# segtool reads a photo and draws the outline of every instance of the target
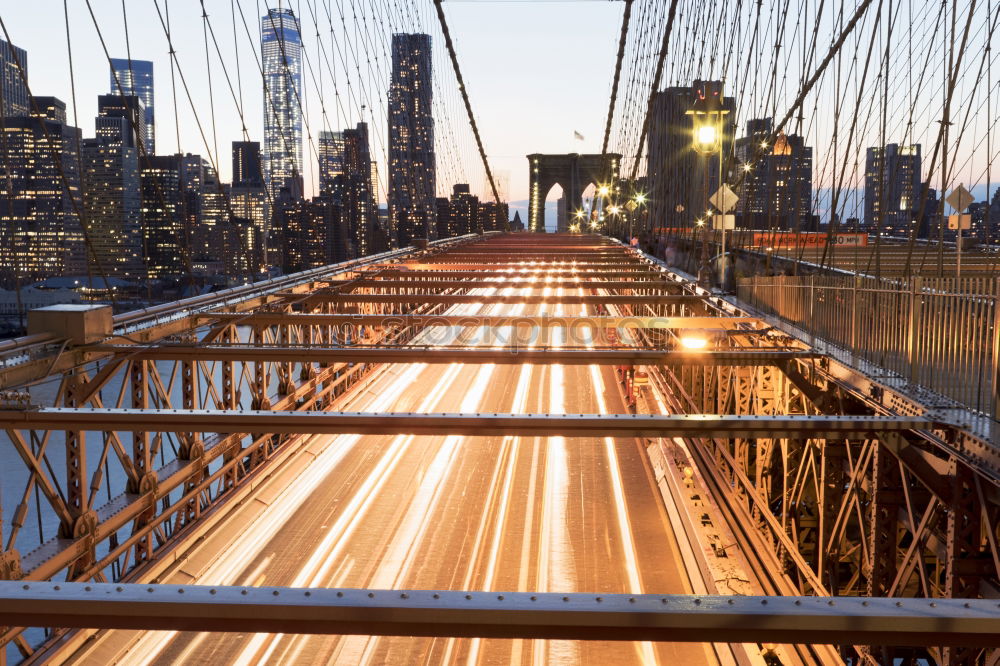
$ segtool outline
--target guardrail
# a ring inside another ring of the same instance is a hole
[[[418,248],[408,247],[346,261],[230,288],[224,290],[118,314],[113,317],[113,335],[128,336],[205,312],[233,306],[299,285],[360,269],[372,264],[405,258],[416,252]],[[0,371],[31,362],[57,357],[65,349],[64,341],[51,334],[35,334],[0,342]],[[442,249],[458,243],[467,242],[479,235],[471,234],[429,242],[431,248]],[[486,232],[484,236],[493,235],[498,232]]]
[[[1000,278],[938,278],[882,279],[866,276],[776,276],[741,279],[738,285],[738,297],[758,310],[778,316],[809,334],[850,352],[852,364],[862,360],[894,373],[914,387],[927,389],[976,413],[1000,420],[1000,396],[998,392],[998,364],[1000,353]]]

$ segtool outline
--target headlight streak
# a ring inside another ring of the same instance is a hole
[[[391,589],[399,586],[412,571],[456,461],[464,437],[446,437],[428,466],[383,558],[377,563],[370,587]],[[569,476],[567,447],[564,437],[551,437],[545,444],[541,522],[538,533],[538,590],[571,591],[577,579],[567,534]],[[364,486],[353,492],[351,500],[290,586],[339,586],[352,571],[335,569],[353,535],[415,438],[409,435],[395,438]],[[480,587],[489,591],[497,578],[505,525],[513,493],[520,437],[504,437],[487,506],[496,506],[492,522],[484,515],[476,536],[476,552],[486,545]],[[613,438],[603,438],[629,590],[638,593],[642,590],[635,544],[626,509],[622,475]],[[297,659],[310,636],[299,636],[282,644],[282,634],[255,634],[234,663],[245,664]],[[371,403],[374,411],[388,411],[427,367],[424,363],[411,366]],[[542,272],[532,261],[532,273],[502,289],[476,290],[470,293],[531,293],[537,289],[550,296],[553,269]],[[494,364],[479,367],[461,403],[460,412],[477,411],[495,376]],[[548,368],[548,412],[566,413],[566,369],[557,363]],[[510,413],[526,413],[535,366],[523,363],[519,368]],[[450,364],[416,411],[432,411],[465,365]],[[564,647],[577,653],[578,646],[572,642],[535,640],[534,661],[567,658]],[[511,307],[476,304],[455,305],[450,314],[472,314],[497,310],[502,314],[519,315],[527,308],[523,304]],[[307,469],[315,468],[323,455],[336,448],[340,455],[323,476],[327,476],[361,437],[339,435]],[[597,365],[590,365],[589,372],[599,414],[607,414],[604,377]],[[247,560],[241,569],[224,572],[235,577],[268,545],[265,538],[258,544],[248,539],[249,551],[257,545],[256,553],[234,551],[233,557]],[[367,642],[359,655],[363,664],[375,658],[379,638],[356,637]],[[468,664],[479,663],[482,640],[472,638],[467,655]],[[657,663],[651,642],[637,645],[643,663]],[[566,330],[556,327],[547,343],[555,349],[566,344]],[[487,327],[479,327],[472,336],[477,345],[487,344]],[[594,346],[594,331],[588,328],[582,331],[587,349]],[[473,589],[472,576],[480,576],[470,563],[464,589]],[[193,655],[192,645],[208,634],[198,634],[181,655]],[[451,658],[457,639],[448,639],[446,655]],[[539,338],[537,326],[527,347],[536,347]],[[176,632],[171,634],[159,643],[158,654]],[[287,504],[284,493],[270,505]],[[563,316],[564,307],[555,305],[553,315]],[[455,328],[451,344],[458,339],[463,329]],[[513,340],[513,326],[503,328]],[[246,576],[252,578],[263,564]],[[563,295],[563,288],[556,288],[556,295]],[[302,488],[297,477],[294,488]]]
[[[605,437],[604,441],[609,473],[613,491],[615,507],[620,536],[625,557],[629,586],[629,592],[639,594],[643,592],[643,587],[638,573],[639,567],[637,554],[627,511],[621,474],[614,438]],[[603,415],[609,413],[604,395],[606,386],[599,366],[590,364],[589,369],[599,413]],[[648,642],[643,642],[638,645],[642,663],[647,664],[658,663],[652,644]],[[592,332],[588,329],[584,334],[587,349],[593,347]],[[584,306],[581,314],[586,314],[586,306]]]
[[[438,499],[456,450],[463,437],[451,436],[446,438],[426,473],[403,521],[403,535],[394,534],[392,550],[380,559],[374,578],[369,587],[396,587],[398,578],[409,570],[416,548],[427,528],[427,522]],[[415,436],[399,436],[393,442],[394,455],[391,466],[380,472],[378,485],[355,492],[349,505],[292,584],[296,586],[326,586],[341,587],[344,583],[343,576],[329,583],[330,568],[337,561],[364,515],[375,500]],[[235,663],[239,665],[269,662],[284,635],[256,634],[241,652]],[[482,366],[460,409],[463,413],[477,410],[495,368],[493,364]],[[460,364],[452,364],[417,411],[428,411],[441,401],[464,366]],[[359,649],[362,640],[365,644],[359,662],[366,663],[373,653],[379,638],[347,637],[346,641],[352,648]],[[484,305],[468,304],[460,309],[483,311]],[[496,288],[476,291],[487,294],[496,293]],[[331,535],[337,535],[337,543],[333,545]],[[394,581],[387,583],[382,580],[392,577]],[[360,498],[365,502],[355,508]],[[266,641],[267,649],[260,653]],[[297,642],[306,639],[296,636]],[[496,306],[487,306],[487,312]]]
[[[217,555],[210,567],[198,577],[198,581],[207,584],[232,584],[240,571],[244,570],[268,543],[266,536],[279,529],[301,506],[361,438],[358,434],[333,437],[321,454],[296,478],[296,483],[286,486],[249,528]],[[369,403],[368,409],[387,412],[428,366],[424,364],[412,364]],[[129,650],[130,658],[140,663],[149,663],[157,657],[178,632],[148,632]],[[441,381],[432,395],[439,395],[447,389],[449,381]],[[207,634],[200,634],[191,641],[196,645],[203,641]],[[259,633],[255,638],[268,635]],[[190,644],[184,652],[189,654]],[[419,338],[413,342],[419,344]]]

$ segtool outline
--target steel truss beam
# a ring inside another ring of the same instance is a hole
[[[388,268],[364,273],[368,276],[407,278],[412,277],[423,278],[458,279],[487,279],[521,277],[536,275],[567,276],[573,279],[585,279],[567,268],[563,270],[539,268],[528,266],[510,270],[483,268],[479,270],[431,270],[403,270],[396,268]],[[606,280],[615,279],[634,280],[642,278],[648,280],[660,278],[663,274],[637,266],[630,270],[587,270],[585,280]],[[683,283],[673,282],[679,285]]]
[[[380,279],[340,280],[325,281],[331,286],[339,287],[343,292],[361,288],[384,288],[388,289],[409,288],[530,288],[539,289],[547,287],[556,288],[609,289],[618,290],[628,289],[635,290],[673,290],[679,292],[684,287],[679,283],[661,280],[604,280],[582,279],[520,279],[515,275],[508,275],[505,279],[495,278],[462,280],[458,279],[425,278],[419,275],[408,276],[411,280],[401,279],[384,280]]]
[[[402,346],[398,347],[329,347],[294,345],[266,346],[242,345],[171,345],[153,346],[106,345],[91,347],[93,351],[126,355],[134,359],[153,360],[189,360],[243,362],[330,363],[419,363],[442,364],[459,363],[592,365],[597,364],[732,366],[775,365],[791,360],[820,358],[819,353],[803,350],[729,350],[689,352],[627,348],[609,349],[552,349],[509,346],[500,348]]]
[[[682,642],[858,643],[921,646],[954,645],[987,647],[1000,645],[1000,609],[995,600],[942,600],[845,597],[838,598],[722,596],[464,592],[456,591],[249,587],[225,586],[0,582],[0,625],[80,628],[314,634]]]
[[[684,329],[733,329],[741,325],[762,326],[761,320],[751,317],[709,317],[701,316],[679,317],[616,317],[594,316],[518,315],[410,315],[404,314],[380,315],[263,312],[249,314],[233,313],[207,313],[195,315],[200,321],[231,321],[250,326],[300,325],[309,326],[336,325],[380,326],[467,327],[535,326],[545,328],[571,328],[585,326],[592,329],[615,328]]]
[[[625,305],[678,305],[703,306],[705,301],[701,297],[690,295],[509,295],[440,294],[436,293],[392,294],[342,294],[330,292],[319,292],[310,294],[285,293],[281,295],[287,297],[297,297],[306,302],[323,302],[335,304],[360,304],[375,303],[398,304],[554,304]]]
[[[451,273],[458,271],[486,274],[492,272],[510,275],[511,271],[517,272],[526,271],[581,273],[591,277],[605,277],[609,274],[618,272],[633,275],[644,273],[648,275],[662,275],[658,271],[654,271],[649,265],[623,261],[611,264],[603,263],[598,264],[566,263],[541,263],[527,264],[515,261],[501,263],[474,263],[458,264],[438,262],[432,263],[407,262],[396,265],[406,267],[399,270],[422,271],[437,271]]]
[[[543,414],[352,412],[302,411],[154,409],[119,409],[42,408],[34,410],[0,410],[0,428],[11,429],[109,431],[311,434],[412,434],[417,435],[615,437],[713,437],[768,438],[802,436],[833,439],[884,432],[931,429],[938,424],[922,418],[897,416],[801,416],[713,415]]]

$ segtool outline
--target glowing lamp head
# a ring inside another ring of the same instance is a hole
[[[713,125],[707,124],[697,127],[696,132],[696,140],[701,147],[709,148],[715,145],[717,136],[716,128]]]
[[[680,343],[682,347],[688,350],[699,350],[703,349],[707,346],[708,342],[706,337],[695,335],[685,335],[680,338]]]
[[[603,185],[598,189],[598,194],[603,197],[603,196],[607,196],[610,192],[609,186]]]
[[[640,205],[646,202],[646,195],[641,193],[637,194],[634,198],[635,203]]]

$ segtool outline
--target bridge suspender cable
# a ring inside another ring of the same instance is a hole
[[[637,144],[635,157],[630,176],[630,180],[635,181],[642,152],[642,148],[648,129],[654,101],[661,77],[666,54],[668,49],[676,12],[677,0],[671,0],[667,21],[654,75],[651,82],[646,111],[641,132]]]
[[[618,51],[613,80],[605,131],[601,151],[602,161],[607,152],[616,103],[621,71],[627,40],[632,4],[633,0],[625,0],[625,5],[623,17]]]
[[[463,79],[444,13],[441,4],[442,0],[434,0],[434,4],[445,41],[458,83],[459,88],[468,116],[471,127],[496,204],[496,214],[499,218],[502,214],[501,201],[492,172],[490,168]],[[503,219],[503,230],[509,231],[509,220]]]

